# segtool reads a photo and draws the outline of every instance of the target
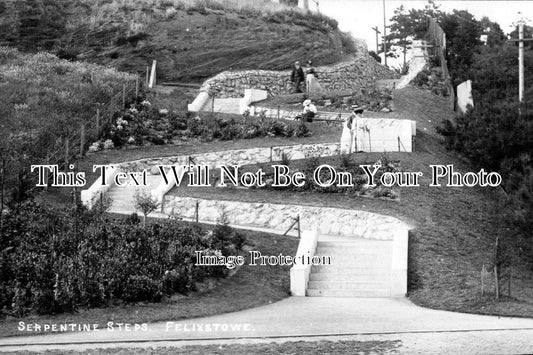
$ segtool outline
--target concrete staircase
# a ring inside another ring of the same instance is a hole
[[[136,212],[135,207],[134,198],[136,190],[140,190],[150,191],[156,187],[159,183],[162,178],[158,175],[147,175],[147,186],[121,186],[121,187],[113,185],[107,193],[107,197],[110,197],[111,203],[109,210],[110,212],[121,213],[131,213]]]
[[[362,239],[355,239],[351,241],[319,241],[315,255],[331,257],[331,265],[312,266],[306,296],[325,297],[391,297],[391,273],[392,251],[392,241],[386,241]]]

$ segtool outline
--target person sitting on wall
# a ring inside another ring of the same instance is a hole
[[[317,112],[317,109],[310,99],[306,99],[303,103],[304,108],[302,114],[297,116],[295,120],[301,120],[307,122],[312,122]]]
[[[297,93],[302,93],[301,86],[302,82],[306,81],[305,80],[305,75],[299,61],[295,61],[294,67],[291,74],[291,82],[293,83],[294,87],[294,92]]]

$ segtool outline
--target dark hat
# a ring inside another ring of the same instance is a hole
[[[360,107],[357,105],[352,105],[351,108],[352,106],[353,113],[358,114],[362,114],[364,112],[364,108]]]

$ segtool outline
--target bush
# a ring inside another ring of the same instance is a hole
[[[141,275],[133,275],[129,276],[125,284],[125,288],[123,292],[122,298],[128,302],[145,301],[153,301],[157,302],[161,300],[162,296],[162,281],[157,281],[152,279],[147,276]]]
[[[197,283],[208,277],[224,277],[228,270],[225,266],[194,267],[196,250],[212,250],[227,255],[236,255],[241,252],[245,237],[227,226],[216,227],[214,231],[209,231],[197,225],[193,225],[174,220],[166,220],[143,225],[132,219],[111,220],[99,213],[82,209],[56,208],[28,201],[19,208],[2,214],[3,222],[0,228],[0,314],[22,316],[31,313],[47,314],[74,310],[79,305],[90,307],[105,306],[118,302],[159,301],[165,296],[177,292],[187,293],[194,290]]]

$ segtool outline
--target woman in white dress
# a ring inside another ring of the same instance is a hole
[[[306,79],[306,84],[307,92],[310,93],[314,93],[323,91],[321,86],[318,81],[315,69],[312,65],[312,61],[309,60],[305,69]]]
[[[341,154],[350,154],[354,152],[358,151],[357,142],[356,143],[357,137],[358,124],[357,119],[361,117],[364,109],[355,106],[352,114],[344,121],[342,134],[341,135],[340,146],[340,150]]]

